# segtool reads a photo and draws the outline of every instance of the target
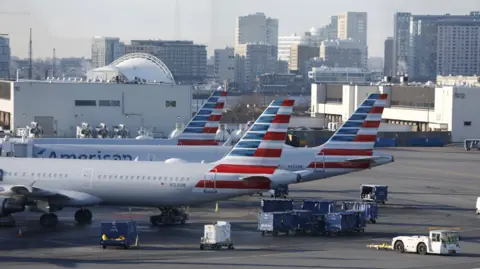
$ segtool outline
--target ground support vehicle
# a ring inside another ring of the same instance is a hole
[[[127,220],[129,221],[123,221],[119,221],[107,222],[101,222],[101,238],[100,243],[105,250],[109,246],[123,246],[126,250],[133,246],[135,247],[139,247],[139,239],[137,231],[137,225],[135,221]]]
[[[201,238],[200,243],[200,249],[203,250],[207,248],[220,250],[222,247],[226,247],[229,249],[234,249],[234,244],[231,239],[231,226],[229,222],[223,221],[218,221],[212,225],[204,225],[204,237]]]
[[[431,230],[428,236],[399,236],[392,239],[392,243],[393,249],[401,253],[408,252],[422,254],[420,255],[433,254],[443,255],[446,254],[455,254],[460,251],[459,236],[459,232],[452,230]]]

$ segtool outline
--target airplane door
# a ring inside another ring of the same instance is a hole
[[[216,176],[217,174],[215,169],[214,172],[204,174],[204,192],[207,193],[215,193],[217,192],[216,185]]]
[[[94,169],[88,168],[84,168],[86,169],[82,169],[81,176],[82,184],[82,188],[86,189],[90,189],[92,188],[93,170]]]

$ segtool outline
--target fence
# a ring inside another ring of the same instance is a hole
[[[451,132],[379,132],[375,146],[380,147],[441,147],[451,143]],[[300,146],[304,146],[313,147],[318,146],[326,142],[334,133],[333,131],[318,130],[312,131],[295,131],[293,130],[288,133],[299,137],[300,142]]]

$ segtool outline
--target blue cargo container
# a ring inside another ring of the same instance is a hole
[[[327,214],[324,219],[325,223],[325,232],[328,234],[336,234],[355,231],[359,231],[359,223],[358,225],[359,219],[357,212],[352,212],[347,211],[345,212],[338,212]]]
[[[407,140],[407,146],[429,147],[441,147],[445,146],[445,142],[443,139],[439,138],[411,138]]]
[[[370,202],[343,202],[342,205],[342,210],[346,211],[349,210],[360,211],[364,213],[365,221],[369,221],[374,224],[376,223],[376,219],[378,218],[378,206],[376,203]]]
[[[315,224],[313,221],[313,215],[312,211],[308,210],[294,210],[293,212],[292,210],[293,220],[293,226],[295,231],[298,232],[310,233],[313,232]]]
[[[335,212],[335,201],[324,201],[308,200],[304,200],[302,205],[302,209],[305,210],[309,210],[313,212],[313,214],[326,214],[330,213]]]
[[[279,232],[288,234],[294,227],[294,222],[292,213],[288,212],[261,212],[258,217],[258,230],[262,231],[262,237],[267,233],[271,233],[276,236]]]
[[[362,200],[367,201],[373,201],[373,202],[385,204],[386,201],[388,201],[388,186],[384,185],[362,184],[361,187],[361,194],[360,196]]]
[[[115,221],[111,222],[101,222],[101,238],[100,243],[104,249],[108,246],[123,246],[126,250],[132,246],[138,247],[139,246],[137,230],[137,225],[135,221]]]
[[[376,142],[375,143],[375,147],[396,147],[397,143],[397,142],[396,138],[377,138]]]
[[[293,210],[294,206],[294,203],[292,199],[262,199],[261,202],[261,208],[262,212],[280,212],[289,211]]]

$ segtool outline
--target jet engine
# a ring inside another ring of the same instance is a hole
[[[77,138],[88,138],[92,136],[92,131],[88,123],[83,122],[80,126],[77,126]]]
[[[99,138],[108,138],[109,133],[108,128],[107,128],[105,123],[100,123],[100,125],[95,128],[96,133],[96,137]]]
[[[172,158],[168,159],[164,162],[167,163],[188,163],[188,162],[182,159],[176,158]]]
[[[25,210],[25,205],[20,203],[14,199],[10,198],[0,198],[0,216],[4,216],[9,215],[13,213],[22,212]]]
[[[43,130],[40,125],[36,122],[31,122],[30,126],[28,128],[27,126],[28,133],[28,137],[31,138],[40,138],[43,133]]]
[[[277,169],[271,178],[271,188],[274,189],[281,186],[282,185],[286,185],[294,183],[299,182],[301,181],[302,177],[300,174],[285,170]]]
[[[124,124],[119,124],[119,125],[114,127],[114,138],[118,138],[125,139],[129,137],[129,133],[128,130]]]

